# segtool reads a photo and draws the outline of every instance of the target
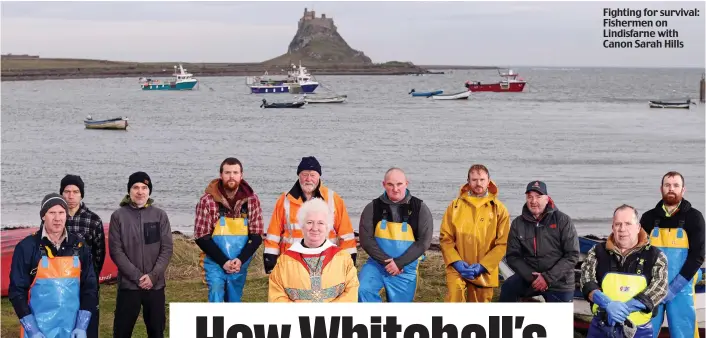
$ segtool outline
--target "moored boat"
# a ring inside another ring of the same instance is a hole
[[[299,108],[305,105],[306,103],[305,101],[301,100],[296,100],[292,102],[284,102],[268,103],[263,97],[262,102],[263,103],[259,106],[262,108]]]
[[[469,98],[471,93],[472,92],[465,90],[467,91],[464,91],[452,94],[447,94],[435,95],[431,96],[432,99],[437,100],[464,100]]]
[[[649,100],[649,108],[662,108],[683,109],[690,109],[691,104],[697,104],[689,99],[682,100]]]
[[[193,90],[199,81],[193,78],[193,74],[187,73],[180,63],[178,67],[174,65],[174,74],[171,75],[175,78],[164,80],[155,80],[148,78],[140,77],[139,82],[142,90]]]
[[[519,74],[510,69],[507,73],[499,73],[499,76],[505,79],[495,83],[482,83],[479,81],[466,81],[465,86],[470,92],[522,92],[528,83],[521,78],[518,79]]]
[[[128,117],[122,117],[110,119],[102,120],[93,120],[90,114],[85,121],[84,119],[84,124],[86,129],[99,129],[122,130],[126,130],[128,126]]]
[[[10,269],[14,250],[16,245],[23,239],[37,231],[38,227],[30,228],[16,228],[1,231],[0,249],[1,253],[0,275],[1,295],[4,297],[8,295]],[[110,251],[108,245],[106,245],[105,261],[99,276],[99,282],[103,283],[117,278],[118,271],[117,267],[110,257]],[[103,227],[106,243],[108,242],[109,232],[109,223],[105,223]]]
[[[270,93],[313,93],[319,84],[308,71],[306,67],[301,66],[301,61],[299,67],[293,64],[291,65],[292,69],[288,72],[288,76],[283,79],[269,76],[267,72],[262,76],[246,77],[246,83],[253,94]]]
[[[435,95],[439,95],[443,94],[443,90],[430,91],[426,92],[417,92],[415,91],[417,90],[413,89],[407,94],[411,94],[411,96],[416,97],[430,97]]]
[[[304,101],[308,104],[334,103],[343,103],[347,100],[347,95],[340,95],[324,97],[310,96],[304,95]]]

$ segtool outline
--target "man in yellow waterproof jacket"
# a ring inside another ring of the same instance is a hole
[[[498,188],[490,178],[488,169],[484,165],[476,164],[469,169],[467,183],[461,188],[459,196],[451,202],[444,215],[440,231],[440,245],[446,267],[447,291],[446,302],[490,302],[493,296],[493,289],[499,285],[499,264],[505,254],[510,225],[510,218],[508,210],[498,198]]]

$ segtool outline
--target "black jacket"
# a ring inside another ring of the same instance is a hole
[[[576,230],[570,217],[557,209],[550,197],[541,220],[537,222],[525,204],[521,216],[516,217],[511,224],[506,254],[506,260],[509,266],[529,283],[533,282],[536,277],[531,272],[537,272],[541,273],[548,285],[548,291],[573,291],[575,287],[574,268],[579,259],[579,244]]]
[[[81,264],[80,287],[80,309],[93,312],[96,308],[98,301],[98,279],[95,274],[90,249],[77,235],[69,233],[60,248],[56,248],[47,238],[41,238],[43,229],[41,226],[38,231],[19,242],[15,247],[12,258],[8,296],[18,317],[22,318],[31,313],[28,302],[30,287],[35,279],[32,272],[38,265],[41,259],[40,244],[47,247],[55,257],[72,256],[76,246]]]
[[[704,236],[704,218],[701,212],[694,208],[687,200],[683,199],[677,212],[670,217],[666,217],[663,207],[663,201],[658,202],[656,207],[644,213],[639,222],[650,237],[656,220],[659,220],[659,228],[677,228],[680,219],[684,220],[683,228],[687,235],[689,243],[689,247],[686,260],[679,273],[687,280],[691,280],[697,272],[699,268],[704,262],[705,250],[704,245],[705,241]]]

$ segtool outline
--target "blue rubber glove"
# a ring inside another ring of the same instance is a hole
[[[473,263],[475,264],[470,265],[469,269],[474,276],[476,277],[483,273],[487,272],[487,268],[486,270],[482,265],[478,263]]]
[[[46,338],[40,331],[34,315],[33,314],[29,314],[19,320],[24,329],[26,337],[31,338]]]
[[[80,310],[77,317],[76,322],[75,329],[72,331],[71,338],[86,338],[87,334],[86,333],[87,328],[90,322],[91,314],[89,311],[84,310]]]
[[[684,278],[680,273],[670,284],[669,286],[668,293],[663,302],[663,303],[667,303],[671,301],[689,282],[689,281]]]
[[[471,274],[469,268],[470,268],[469,264],[464,261],[460,260],[453,263],[452,264],[453,267],[462,277],[467,279],[471,279],[475,278],[475,276]]]
[[[593,292],[593,302],[601,308],[605,310],[608,305],[608,304],[612,302],[608,297],[599,290],[597,290]]]
[[[608,315],[609,325],[622,324],[627,318],[630,313],[628,309],[628,305],[625,303],[617,301],[613,301],[608,304],[606,308],[606,311]]]
[[[639,301],[633,298],[634,299],[629,300],[626,304],[630,313],[641,310],[646,310],[646,305]]]

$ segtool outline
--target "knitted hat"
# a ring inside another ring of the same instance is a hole
[[[322,173],[321,167],[320,165],[316,158],[312,156],[308,157],[303,157],[298,167],[297,171],[297,175],[298,175],[302,172],[300,171],[309,170],[313,170],[317,172],[320,176]]]
[[[45,196],[42,201],[40,208],[40,218],[44,217],[47,211],[54,206],[61,205],[66,211],[68,214],[68,206],[66,202],[60,194],[54,193],[50,193]]]
[[[150,178],[147,173],[143,172],[135,172],[129,176],[129,181],[127,185],[128,194],[129,193],[132,186],[136,183],[143,183],[147,185],[151,195],[152,189],[152,183]]]
[[[60,187],[60,194],[63,194],[65,188],[69,185],[74,185],[78,187],[82,198],[85,198],[84,189],[84,183],[81,178],[80,176],[74,175],[67,175],[61,180]]]

